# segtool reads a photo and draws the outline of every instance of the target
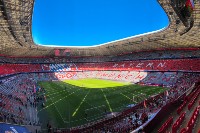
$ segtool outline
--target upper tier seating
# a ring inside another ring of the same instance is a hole
[[[178,60],[149,60],[135,61],[115,62],[94,63],[77,63],[53,64],[1,64],[0,67],[0,75],[1,77],[6,75],[24,72],[53,72],[74,71],[85,71],[106,70],[127,71],[189,71],[194,72],[199,70],[200,59],[182,59]]]
[[[196,58],[200,58],[200,49],[188,49],[186,50],[167,50],[149,51],[145,51],[129,53],[122,55],[106,56],[102,56],[94,57],[96,56],[84,57],[71,57],[69,58],[57,56],[55,58],[45,57],[17,57],[19,58],[11,57],[5,57],[1,55],[0,58],[0,63],[57,63],[76,62],[86,62],[84,63],[91,62],[101,62],[116,61],[114,62],[122,61],[141,60],[146,60],[165,59],[177,59]]]

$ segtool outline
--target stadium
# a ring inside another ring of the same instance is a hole
[[[35,0],[0,0],[0,133],[105,133],[178,133],[200,133],[200,28],[200,0],[157,0],[157,2],[164,11],[169,19],[169,25],[165,28],[158,31],[126,38],[100,45],[89,47],[72,47],[42,46],[35,43],[32,36],[32,19],[34,4]]]

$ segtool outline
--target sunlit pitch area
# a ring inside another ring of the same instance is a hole
[[[38,114],[40,118],[40,122],[45,124],[50,121],[56,127],[72,127],[88,123],[105,117],[109,114],[119,112],[125,109],[130,105],[135,104],[139,102],[152,95],[163,92],[166,88],[152,86],[154,87],[136,85],[125,82],[120,82],[107,80],[97,79],[78,79],[76,80],[70,80],[50,82],[40,82],[39,85],[45,89],[45,94],[46,98],[45,107],[38,107]]]
[[[76,80],[66,80],[62,82],[64,82],[75,86],[89,89],[90,88],[94,88],[92,89],[98,88],[105,89],[111,87],[118,87],[122,86],[131,84],[130,83],[126,82],[119,82],[107,80],[99,79],[80,79]]]

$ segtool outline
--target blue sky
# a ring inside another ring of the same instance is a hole
[[[168,18],[161,6],[157,2],[157,0],[56,0],[35,0],[33,15],[32,26],[32,33],[33,39],[36,44],[45,45],[72,46],[88,46],[97,45],[125,38],[136,35],[161,29],[168,26],[169,22]]]

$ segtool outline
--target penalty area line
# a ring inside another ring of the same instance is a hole
[[[120,93],[122,95],[127,98],[127,99],[132,100],[132,99],[125,95],[126,94]]]
[[[66,98],[80,90],[81,89],[77,90],[62,98],[58,100],[53,103],[52,103],[45,107],[39,110],[38,113],[41,111],[50,107],[62,100]]]
[[[65,122],[65,121],[60,112],[54,103],[54,106],[59,114],[63,122],[64,124]],[[51,97],[50,100],[52,101]],[[61,100],[61,99],[60,98],[60,100]]]
[[[83,103],[88,95],[90,91],[90,89],[87,94],[85,96],[81,102],[72,115],[72,117],[75,116],[78,111],[80,107]]]
[[[106,101],[108,106],[109,106],[110,112],[113,112],[109,102],[105,94],[101,88],[101,90],[102,92]]]

